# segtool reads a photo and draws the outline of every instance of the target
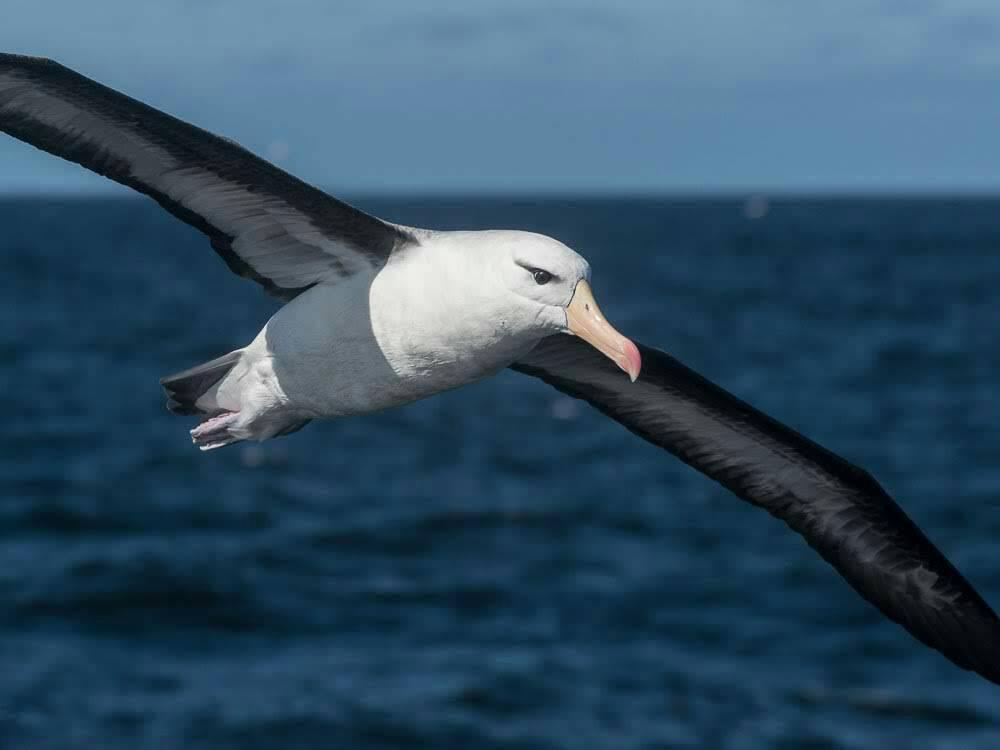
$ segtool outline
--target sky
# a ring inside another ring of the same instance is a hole
[[[420,0],[357,0],[353,2],[229,0],[106,0],[90,2],[4,0],[0,50],[46,56],[200,126],[234,139],[312,183],[343,193],[482,193],[943,192],[1000,191],[1000,4],[993,0],[635,0]],[[0,134],[0,192],[98,192],[114,188],[104,180]]]

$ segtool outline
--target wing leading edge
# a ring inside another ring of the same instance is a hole
[[[260,283],[271,294],[286,301],[318,282],[330,282],[385,263],[392,252],[414,241],[405,229],[368,215],[307,184],[232,142],[179,120],[46,59],[0,54],[0,130],[36,147],[80,165],[149,196],[174,215],[209,236],[212,246],[235,273]]]
[[[608,359],[577,338],[557,334],[545,340],[512,368],[539,378],[563,392],[586,401],[639,436],[669,452],[749,502],[768,511],[794,529],[867,600],[917,638],[962,667],[1000,685],[1000,619],[977,592],[868,473],[752,407],[659,350],[639,345],[644,366],[639,380],[633,384]]]

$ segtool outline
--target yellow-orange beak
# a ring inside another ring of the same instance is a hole
[[[569,331],[586,341],[617,364],[635,382],[639,375],[641,367],[641,356],[635,344],[615,330],[605,319],[593,296],[589,283],[585,280],[580,280],[577,285],[570,303],[566,309]]]

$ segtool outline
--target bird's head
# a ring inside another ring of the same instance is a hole
[[[608,323],[596,302],[590,286],[590,265],[584,258],[561,242],[547,236],[526,232],[505,232],[499,255],[502,281],[506,287],[533,308],[535,324],[543,335],[559,332],[577,335],[613,361],[635,381],[641,369],[641,359],[637,346]]]

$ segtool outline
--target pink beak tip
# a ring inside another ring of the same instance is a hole
[[[641,370],[641,356],[639,350],[631,340],[625,339],[623,346],[626,365],[625,369],[633,383],[637,380]]]

